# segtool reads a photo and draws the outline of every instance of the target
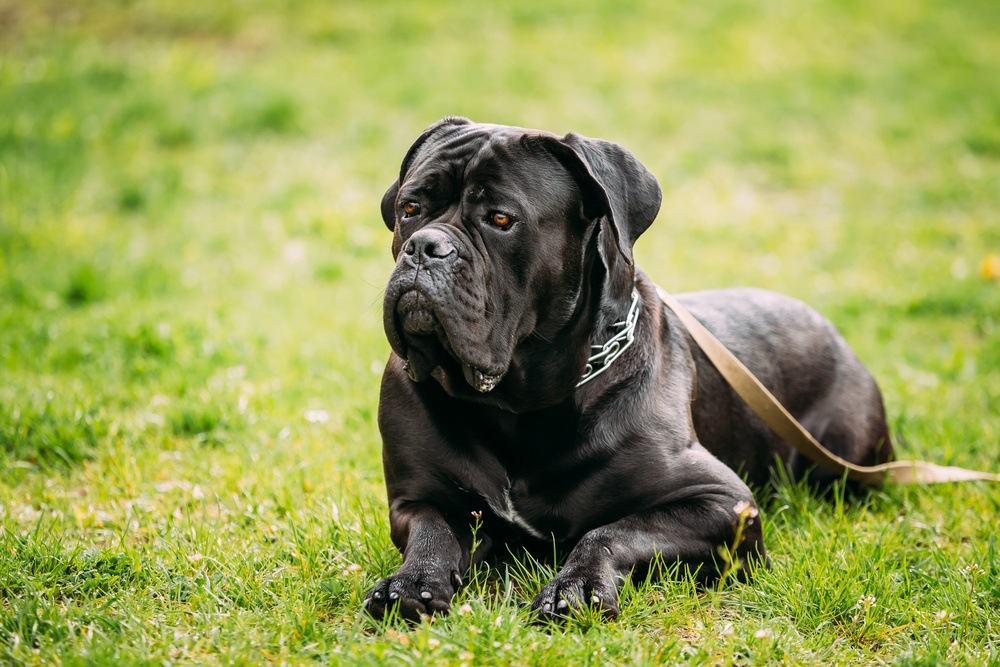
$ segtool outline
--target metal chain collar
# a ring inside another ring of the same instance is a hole
[[[633,344],[635,337],[635,331],[641,309],[638,291],[633,288],[632,301],[628,313],[624,321],[613,323],[612,327],[622,327],[620,331],[602,345],[591,345],[592,350],[597,351],[588,358],[586,367],[581,379],[575,387],[579,387],[601,374],[611,366],[613,362]]]

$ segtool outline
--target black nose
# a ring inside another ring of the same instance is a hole
[[[456,253],[456,249],[444,232],[434,229],[424,229],[413,234],[404,246],[404,252],[408,255],[414,256],[417,261],[422,263],[426,261],[446,258]]]

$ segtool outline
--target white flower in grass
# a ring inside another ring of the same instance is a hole
[[[294,239],[287,242],[283,248],[282,254],[285,262],[291,265],[300,264],[304,262],[307,256],[308,247],[305,241],[298,239]]]
[[[758,509],[753,504],[748,501],[741,501],[735,505],[733,509],[737,516],[744,519],[754,518],[758,516]]]
[[[308,423],[327,423],[331,420],[328,411],[319,409],[305,410],[305,418]]]

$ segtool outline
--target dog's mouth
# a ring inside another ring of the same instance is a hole
[[[411,290],[402,295],[396,305],[396,311],[403,332],[409,336],[434,336],[440,324],[429,299],[418,290]]]
[[[413,381],[422,381],[431,376],[437,367],[446,375],[451,375],[460,369],[467,384],[480,393],[490,393],[502,379],[503,372],[497,373],[482,369],[462,359],[455,353],[446,329],[431,300],[423,293],[414,289],[401,295],[395,306],[396,321],[405,349],[404,359],[406,372]]]

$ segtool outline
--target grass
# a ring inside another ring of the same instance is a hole
[[[639,263],[668,291],[746,284],[784,291],[812,303],[835,321],[880,381],[903,455],[1000,471],[1000,288],[987,259],[1000,251],[1000,18],[993,0],[662,3],[633,0],[585,9],[575,2],[422,3],[119,1],[22,3],[0,0],[0,664],[416,663],[467,664],[999,664],[1000,489],[983,485],[885,489],[851,502],[819,500],[798,486],[784,486],[763,504],[766,538],[774,563],[753,582],[701,593],[684,581],[645,582],[626,589],[617,622],[581,618],[564,630],[531,626],[525,607],[551,571],[526,559],[479,569],[448,617],[411,629],[398,622],[375,624],[358,611],[363,594],[400,561],[389,540],[375,416],[379,375],[388,350],[380,327],[380,290],[392,266],[377,205],[409,144],[426,125],[447,114],[610,138],[630,147],[661,179],[666,197],[660,219],[636,247]]]

